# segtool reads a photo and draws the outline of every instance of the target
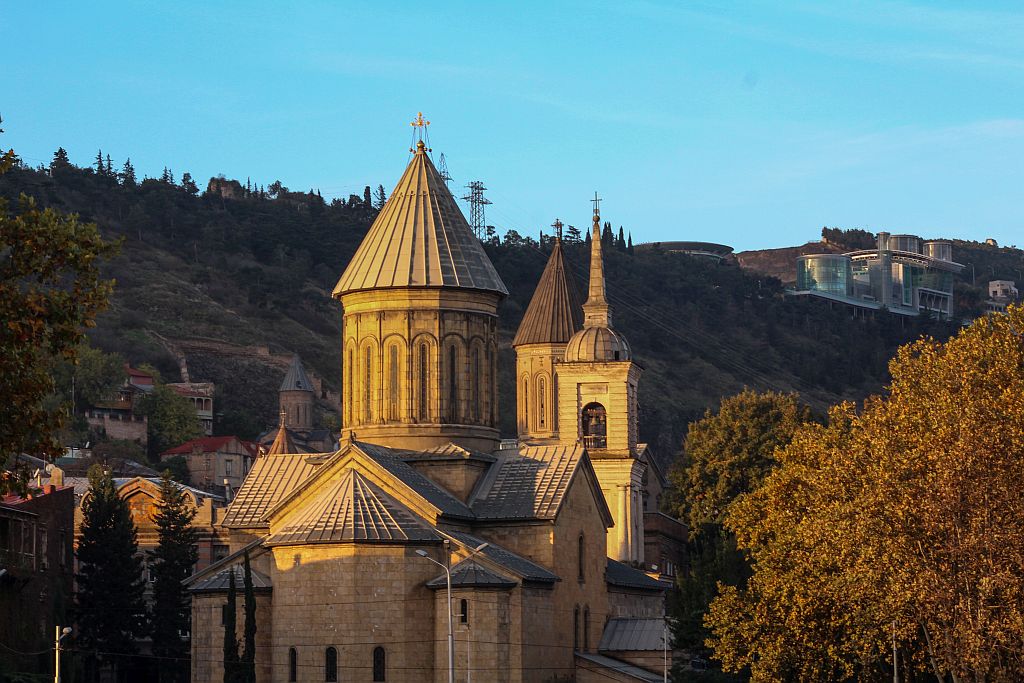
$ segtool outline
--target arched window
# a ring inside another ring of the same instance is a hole
[[[325,676],[324,680],[329,683],[336,683],[338,680],[338,663],[337,650],[332,646],[325,649]]]
[[[363,407],[364,423],[368,424],[372,422],[372,349],[368,345],[364,350],[364,375],[363,398],[364,405]]]
[[[419,395],[417,415],[420,421],[429,421],[429,367],[428,363],[429,357],[429,348],[427,343],[422,343],[419,347],[419,370],[418,374],[419,382]]]
[[[546,429],[546,407],[547,409],[546,392],[547,388],[545,378],[539,377],[537,387],[537,413],[538,429],[542,430]]]
[[[486,370],[487,374],[486,387],[491,390],[487,392],[485,399],[487,403],[486,424],[493,424],[496,422],[495,409],[495,403],[493,395],[493,390],[495,385],[493,379],[495,375],[493,356],[492,350],[489,346],[486,353]]]
[[[578,652],[580,641],[580,609],[579,605],[574,606],[573,621],[573,650]]]
[[[578,565],[578,581],[581,583],[585,582],[585,536],[581,533],[578,537],[577,559]]]
[[[522,393],[521,391],[523,406],[523,431],[529,431],[529,382],[528,378],[524,376],[522,380]]]
[[[345,368],[347,384],[346,411],[346,421],[348,425],[352,425],[354,418],[353,408],[354,396],[354,381],[355,367],[354,352],[350,349],[348,353],[348,363],[347,368]]]
[[[583,614],[583,652],[589,651],[589,621],[590,617],[589,606],[585,606]]]
[[[293,647],[288,650],[288,681],[292,683],[297,680],[297,656],[296,649]]]
[[[458,384],[457,361],[457,351],[454,345],[449,347],[448,362],[448,382],[449,394],[448,398],[449,408],[448,421],[451,423],[458,423]]]
[[[607,448],[607,417],[605,409],[601,404],[594,402],[586,405],[582,412],[582,430],[585,448]]]
[[[468,624],[468,599],[460,599],[459,615],[459,619],[460,623],[464,624]]]
[[[400,420],[399,409],[399,350],[397,345],[390,346],[389,371],[389,388],[388,419],[392,421]]]
[[[481,422],[483,413],[482,398],[483,391],[482,387],[484,380],[481,367],[480,350],[477,346],[472,352],[471,369],[472,375],[471,379],[472,385],[472,397],[470,411],[473,417],[476,421]]]
[[[386,681],[385,651],[383,647],[378,646],[374,648],[372,660],[373,675],[372,679],[375,683]]]

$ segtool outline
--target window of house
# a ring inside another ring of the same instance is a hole
[[[386,681],[386,670],[385,651],[383,647],[378,646],[374,648],[372,658],[372,679],[375,683]]]
[[[459,619],[460,623],[464,624],[468,624],[468,599],[461,599],[460,602],[459,615]]]
[[[212,561],[216,562],[225,558],[229,553],[229,545],[214,544],[212,547]]]
[[[288,679],[289,683],[294,683],[297,679],[297,654],[296,649],[293,647],[288,650]]]
[[[577,555],[578,573],[578,581],[581,583],[585,582],[585,536],[581,533],[578,537]]]
[[[232,469],[233,461],[230,459],[225,459],[225,476],[232,476]]]
[[[338,661],[337,650],[332,646],[325,649],[325,681],[331,683],[336,683],[338,680]]]

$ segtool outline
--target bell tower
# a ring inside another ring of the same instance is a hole
[[[599,199],[595,193],[592,231],[588,296],[583,306],[583,327],[572,336],[566,346],[564,359],[554,365],[558,386],[559,440],[567,443],[580,442],[587,450],[615,522],[607,537],[609,557],[626,562],[643,562],[643,522],[642,483],[646,465],[638,438],[638,405],[637,392],[641,368],[631,360],[631,351],[626,338],[612,327],[612,312],[606,294],[600,225]]]

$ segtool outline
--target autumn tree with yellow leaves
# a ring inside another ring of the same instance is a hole
[[[753,562],[753,575],[743,589],[723,585],[705,620],[713,635],[707,642],[727,670],[749,669],[753,681],[893,680],[893,664],[900,680],[983,681],[1024,681],[1024,307],[1011,308],[1007,314],[982,318],[944,344],[927,339],[902,347],[890,366],[893,380],[885,397],[869,399],[859,413],[851,403],[834,407],[827,425],[805,424],[777,455],[781,463],[757,490],[736,500],[725,521]]]

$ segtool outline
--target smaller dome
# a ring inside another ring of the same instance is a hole
[[[575,333],[566,346],[565,362],[612,361],[626,361],[631,359],[631,351],[626,338],[609,327],[599,326],[585,328]]]

